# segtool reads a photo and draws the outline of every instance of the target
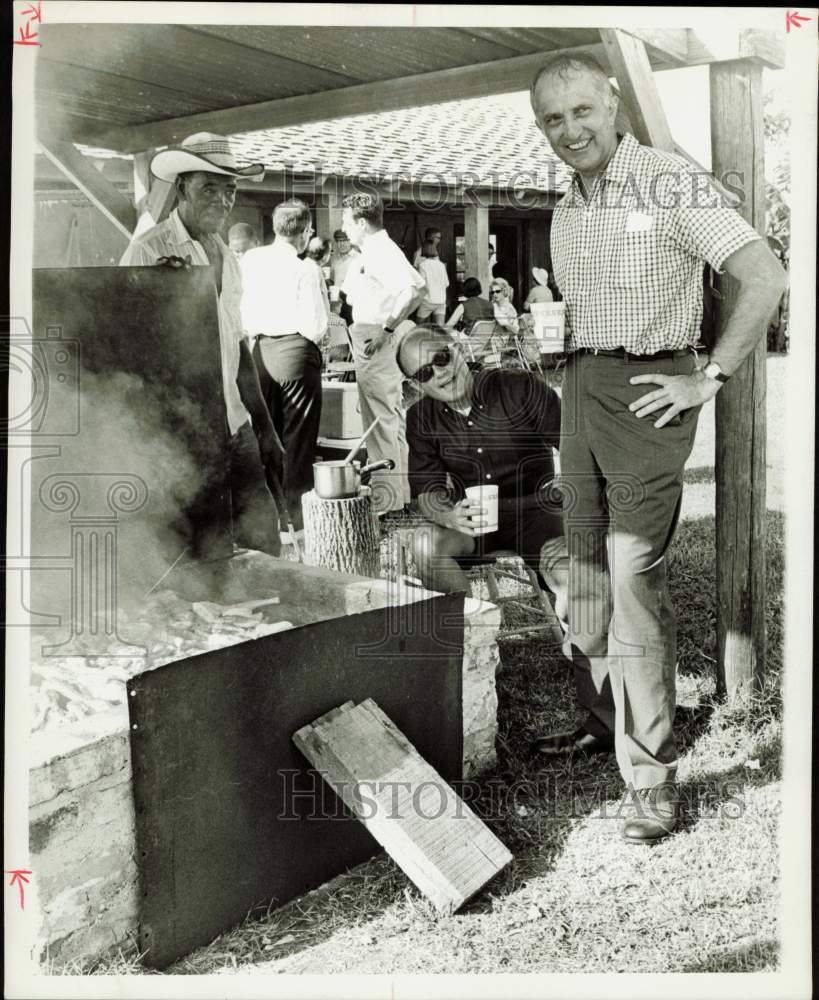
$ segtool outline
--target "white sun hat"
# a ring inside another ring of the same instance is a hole
[[[160,151],[152,159],[150,165],[151,172],[159,179],[171,182],[181,173],[196,171],[201,171],[236,177],[256,177],[265,171],[264,165],[260,163],[238,167],[228,139],[224,136],[204,132],[194,134],[182,140],[179,146]]]
[[[537,284],[544,287],[548,285],[548,272],[545,268],[533,267],[532,272],[534,278]]]

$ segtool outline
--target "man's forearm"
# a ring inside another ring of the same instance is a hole
[[[711,352],[710,359],[718,364],[726,375],[732,375],[740,366],[766,332],[769,320],[779,301],[787,284],[787,276],[772,254],[764,247],[764,253],[755,250],[753,258],[749,254],[733,268],[726,261],[726,269],[739,284],[734,306]],[[744,248],[734,256],[739,257]]]

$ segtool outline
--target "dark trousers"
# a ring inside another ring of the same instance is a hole
[[[313,470],[321,411],[321,352],[315,344],[299,334],[280,337],[261,337],[257,339],[253,352],[263,394],[275,428],[284,446],[285,454],[283,487],[291,518],[298,529],[302,526],[301,497],[313,487]]]
[[[561,437],[561,470],[566,538],[570,559],[569,586],[569,649],[574,664],[577,699],[587,715],[584,726],[596,735],[613,730],[617,758],[624,780],[637,788],[654,786],[675,778],[677,754],[672,727],[675,709],[676,621],[667,588],[665,555],[673,535],[680,509],[684,466],[693,445],[699,409],[687,410],[661,429],[653,426],[662,411],[639,419],[627,406],[657,386],[628,384],[631,377],[642,374],[688,375],[696,365],[692,352],[682,354],[657,362],[579,354],[570,357],[564,374]]]
[[[267,486],[256,437],[248,420],[230,439],[229,448],[231,502],[234,540],[237,545],[262,551],[277,557],[280,552],[279,517],[275,502]]]

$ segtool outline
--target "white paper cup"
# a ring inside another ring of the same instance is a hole
[[[340,301],[340,289],[334,285],[329,286],[329,298],[332,303]]]
[[[498,530],[498,497],[499,489],[497,485],[485,485],[481,484],[466,488],[465,496],[478,506],[485,508],[486,512],[481,518],[487,524],[476,526],[475,535],[484,535]]]
[[[541,353],[556,353],[565,351],[565,302],[551,302],[549,303],[533,303],[530,307],[534,323],[534,335],[537,341]]]

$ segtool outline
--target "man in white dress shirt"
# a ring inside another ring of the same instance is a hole
[[[242,318],[245,331],[253,343],[253,356],[257,366],[261,385],[274,425],[285,448],[284,490],[290,514],[297,528],[302,527],[301,496],[313,487],[313,466],[321,412],[321,352],[319,344],[327,332],[328,317],[321,286],[321,271],[310,261],[301,260],[297,255],[304,251],[313,232],[309,207],[297,198],[277,205],[273,213],[274,241],[272,245],[249,250],[242,258]]]
[[[343,288],[353,312],[351,335],[362,419],[366,428],[378,416],[380,422],[367,440],[368,456],[373,460],[392,459],[396,467],[390,472],[374,473],[372,479],[374,509],[380,514],[402,509],[410,500],[407,467],[408,457],[404,413],[401,405],[403,377],[396,363],[394,338],[395,328],[418,304],[425,285],[424,280],[410,264],[399,247],[391,240],[383,226],[383,205],[376,194],[360,193],[344,197],[343,229],[361,250],[361,257],[349,268]]]

